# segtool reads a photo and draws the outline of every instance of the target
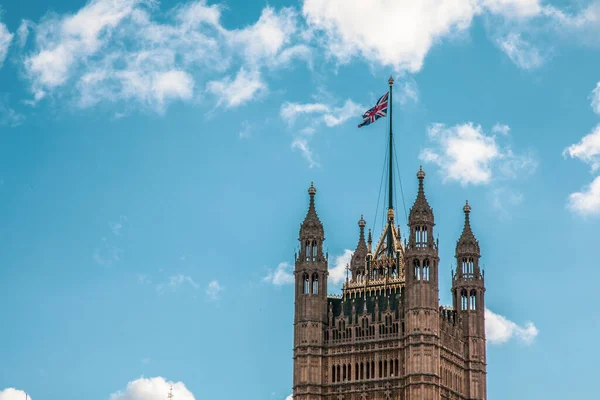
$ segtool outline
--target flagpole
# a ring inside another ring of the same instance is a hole
[[[392,118],[392,112],[393,108],[392,99],[392,87],[394,83],[394,79],[390,76],[388,81],[389,85],[389,120],[390,124],[389,135],[389,189],[388,198],[389,202],[388,211],[388,225],[389,225],[387,241],[388,254],[390,255],[393,254],[393,242],[392,229],[394,217],[393,206],[393,141]]]

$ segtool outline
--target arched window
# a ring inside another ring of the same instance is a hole
[[[318,274],[314,273],[312,276],[312,293],[314,294],[318,294],[319,292],[319,285]]]
[[[360,364],[360,380],[363,380],[365,375],[364,374],[364,364],[362,361]]]
[[[381,378],[383,377],[383,363],[381,359],[379,362],[379,374],[378,372],[379,378]]]
[[[347,377],[347,373],[346,375],[347,370],[346,365],[343,365],[342,372],[343,370],[342,381],[346,381]]]
[[[475,274],[474,273],[474,262],[473,258],[469,258],[468,261],[468,273],[471,275]]]
[[[311,248],[310,247],[310,242],[308,241],[306,241],[305,247],[305,251],[306,261],[309,261],[310,259]]]
[[[462,259],[461,270],[463,274],[467,274],[468,273],[467,260],[468,259],[464,258]]]
[[[355,380],[359,380],[359,365],[357,362],[355,365]]]
[[[429,276],[430,268],[430,263],[428,259],[425,259],[423,265],[423,272],[422,277],[423,275],[423,280],[428,281],[430,280],[430,274]]]
[[[428,238],[428,234],[427,227],[425,226],[423,227],[422,242],[422,247],[426,247],[427,246]]]
[[[310,287],[309,286],[309,277],[307,273],[306,272],[303,276],[303,294],[308,294],[309,292]]]
[[[471,290],[470,295],[470,309],[472,310],[476,310],[476,292],[475,290]]]
[[[461,310],[468,310],[468,299],[467,292],[464,288],[461,292]]]
[[[336,368],[334,364],[332,367],[332,382],[335,383],[336,381]]]
[[[317,243],[318,242],[314,241],[312,243],[312,261],[316,261],[317,257]]]
[[[421,269],[419,261],[415,259],[413,263],[414,269],[414,277],[416,281],[421,280]]]
[[[351,381],[352,379],[351,368],[351,364],[348,364],[348,381]]]

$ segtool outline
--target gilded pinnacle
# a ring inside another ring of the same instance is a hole
[[[471,207],[468,202],[468,201],[467,199],[466,204],[463,208],[463,211],[466,213],[464,214],[469,214],[471,211]]]
[[[391,75],[388,81],[388,82],[391,87],[394,83],[394,80],[392,76]]]
[[[422,170],[422,166],[420,166],[420,168],[418,172],[417,173],[417,178],[420,180],[424,179],[426,175],[424,171]]]
[[[359,221],[358,222],[359,227],[364,228],[366,225],[366,221],[364,219],[362,214],[361,213],[361,217]]]
[[[315,187],[314,186],[313,182],[311,182],[311,185],[309,189],[308,190],[309,195],[313,196],[315,195],[317,191]]]

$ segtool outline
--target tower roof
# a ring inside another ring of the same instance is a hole
[[[309,208],[300,229],[300,238],[306,237],[313,238],[318,237],[323,238],[324,234],[323,226],[317,214],[314,202],[314,198],[317,191],[312,182],[308,191],[310,198]]]
[[[480,252],[480,248],[478,242],[473,233],[470,224],[470,213],[472,209],[467,200],[463,210],[465,214],[465,218],[464,227],[461,235],[457,243],[456,250],[456,255],[463,254],[470,254],[479,256]]]
[[[350,266],[352,270],[356,269],[357,267],[364,266],[366,262],[366,258],[368,251],[367,245],[365,240],[364,229],[366,225],[366,221],[364,219],[362,215],[359,221],[358,220],[358,224],[360,231],[359,240],[355,251],[352,257]]]
[[[425,223],[434,224],[434,218],[433,211],[427,200],[424,190],[424,179],[426,175],[421,166],[417,173],[417,177],[419,181],[419,185],[418,192],[416,199],[410,211],[409,218],[409,224],[420,223]]]

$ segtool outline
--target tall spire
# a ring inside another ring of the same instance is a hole
[[[470,213],[472,209],[467,200],[463,210],[465,214],[465,220],[463,230],[461,235],[457,243],[456,251],[457,255],[460,254],[469,254],[478,256],[480,252],[479,244],[472,231],[470,223]]]
[[[434,224],[434,218],[433,211],[426,198],[424,188],[424,180],[426,175],[421,166],[416,175],[419,181],[418,193],[414,203],[410,210],[409,217],[409,224],[422,223],[427,223]]]
[[[308,190],[308,193],[310,197],[309,208],[307,212],[306,216],[301,226],[300,232],[300,236],[310,236],[312,237],[317,236],[322,237],[324,232],[323,230],[323,226],[318,216],[316,211],[314,198],[317,191],[312,182]]]
[[[394,80],[391,75],[388,82],[390,88],[389,91],[389,120],[390,124],[389,133],[389,170],[388,207],[388,223],[389,227],[387,237],[387,251],[388,255],[392,255],[394,250],[393,241],[393,235],[391,227],[393,226],[394,215],[393,208],[393,145],[392,112],[393,108],[392,97],[392,91]]]
[[[364,230],[366,225],[366,221],[364,219],[362,214],[358,224],[360,231],[359,240],[356,248],[353,254],[351,259],[350,268],[353,273],[353,279],[355,278],[357,270],[361,270],[364,272],[366,264],[366,258],[369,251],[367,245],[365,241],[365,235]]]

